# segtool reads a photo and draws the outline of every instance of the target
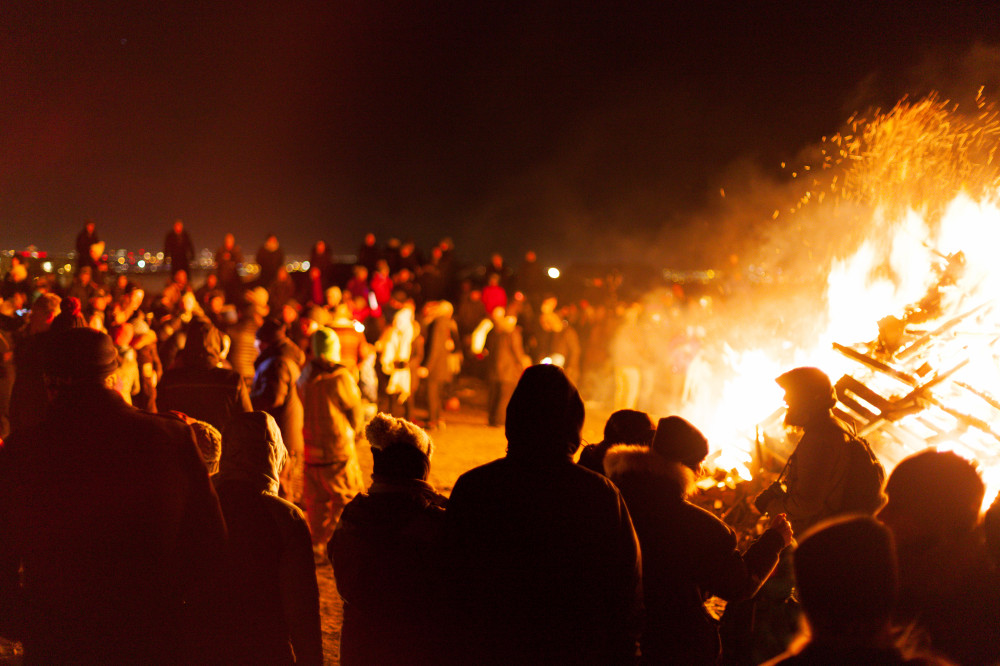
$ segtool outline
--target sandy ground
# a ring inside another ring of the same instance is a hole
[[[455,392],[463,405],[459,411],[445,413],[446,427],[430,432],[436,448],[432,464],[430,482],[442,494],[448,495],[458,477],[469,469],[503,456],[507,447],[503,429],[486,426],[485,387],[463,380]],[[327,564],[316,568],[320,591],[324,652],[326,664],[339,664],[339,645],[342,620],[342,608],[331,566]],[[608,411],[588,406],[583,438],[590,442],[600,441]],[[372,462],[370,450],[366,446],[358,448],[359,457],[366,479],[370,479]],[[425,414],[418,409],[417,416],[421,418]]]

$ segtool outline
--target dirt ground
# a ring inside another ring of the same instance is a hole
[[[430,432],[436,448],[432,463],[430,482],[439,492],[448,496],[458,477],[467,470],[505,455],[506,443],[503,428],[488,427],[485,406],[485,387],[470,380],[463,380],[454,391],[461,403],[460,411],[445,413],[446,427]],[[342,608],[331,566],[327,564],[316,568],[320,592],[325,664],[339,664],[339,647],[342,618]],[[599,442],[608,412],[589,404],[583,433],[585,442]],[[362,469],[369,482],[372,464],[370,449],[363,445],[358,451]],[[425,414],[418,409],[417,418]]]

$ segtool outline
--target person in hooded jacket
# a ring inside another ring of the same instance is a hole
[[[255,375],[250,397],[254,410],[265,411],[272,415],[278,423],[289,457],[281,476],[281,489],[284,497],[295,504],[301,501],[303,482],[303,469],[302,465],[304,444],[302,432],[304,419],[302,402],[296,386],[305,360],[304,353],[286,337],[285,324],[274,318],[265,321],[256,333],[261,353],[255,362]]]
[[[761,538],[743,554],[738,551],[735,531],[711,513],[687,501],[698,468],[708,453],[708,441],[694,426],[677,415],[659,420],[651,447],[620,445],[610,449],[603,460],[606,473],[621,491],[630,510],[642,550],[643,593],[647,611],[645,628],[640,642],[644,664],[718,664],[721,650],[718,629],[704,607],[704,602],[711,594],[732,602],[750,597],[757,591],[776,566],[781,550],[792,542],[791,527],[783,515],[776,516]]]
[[[427,434],[414,424],[379,412],[367,426],[366,436],[371,445],[374,465],[371,486],[366,494],[358,495],[346,506],[329,546],[338,591],[344,602],[344,619],[341,642],[341,663],[345,666],[358,664],[415,665],[441,663],[443,593],[443,540],[446,499],[427,482],[434,446]]]
[[[609,480],[573,463],[572,456],[579,447],[585,409],[578,392],[558,366],[538,365],[525,370],[508,405],[506,416],[507,456],[468,471],[456,481],[446,513],[454,590],[455,630],[461,661],[482,664],[633,664],[641,612],[640,547],[621,493]]]
[[[163,411],[177,411],[210,424],[221,431],[235,414],[253,410],[245,383],[238,372],[222,367],[222,333],[206,320],[198,318],[192,321],[187,333],[185,346],[178,356],[178,364],[165,372],[158,386],[158,407]]]
[[[53,335],[46,350],[45,379],[53,398],[40,424],[17,431],[0,448],[0,635],[23,642],[26,663],[111,663],[184,664],[211,661],[219,613],[212,601],[212,591],[222,575],[226,533],[220,509],[190,428],[180,421],[146,413],[127,405],[106,381],[117,365],[117,351],[108,335],[86,328],[73,328]]]
[[[298,381],[298,387],[303,397],[304,417],[304,499],[317,565],[327,562],[326,546],[346,504],[363,489],[363,480],[355,446],[355,434],[360,431],[364,418],[361,392],[349,370],[339,363],[340,353],[339,338],[333,330],[323,327],[312,334],[311,341],[314,357],[306,366]]]
[[[227,663],[282,664],[323,664],[318,588],[306,519],[296,506],[278,497],[279,475],[287,457],[281,433],[274,418],[262,411],[237,414],[225,427],[218,474],[212,477],[229,533],[229,571],[226,580],[226,643],[232,651],[227,657]]]

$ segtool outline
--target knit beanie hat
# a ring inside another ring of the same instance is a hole
[[[384,451],[392,447],[402,445],[416,449],[429,459],[433,456],[433,442],[424,430],[412,423],[402,418],[396,418],[384,413],[378,413],[367,425],[365,431],[366,438],[374,450]]]
[[[433,454],[433,443],[427,433],[413,423],[400,418],[395,418],[384,413],[378,413],[368,425],[365,432],[372,449],[373,463],[373,478],[377,481],[381,479],[397,481],[426,480],[430,470],[430,459]]]
[[[339,363],[341,359],[341,347],[338,335],[331,329],[325,327],[321,327],[314,332],[311,337],[311,343],[313,352],[316,357],[321,358],[332,363]]]
[[[692,469],[696,469],[707,456],[709,451],[707,439],[696,427],[686,420],[678,416],[670,416],[659,420],[652,444],[653,451],[667,459],[679,462]]]
[[[56,331],[49,341],[45,372],[51,381],[64,384],[103,380],[118,368],[118,353],[113,341],[107,334],[85,327]]]

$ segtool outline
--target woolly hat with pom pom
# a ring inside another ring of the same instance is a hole
[[[433,442],[424,430],[412,423],[402,418],[396,418],[384,413],[378,413],[369,423],[365,430],[366,437],[373,450],[384,451],[397,446],[409,446],[419,451],[430,460],[433,454]]]

